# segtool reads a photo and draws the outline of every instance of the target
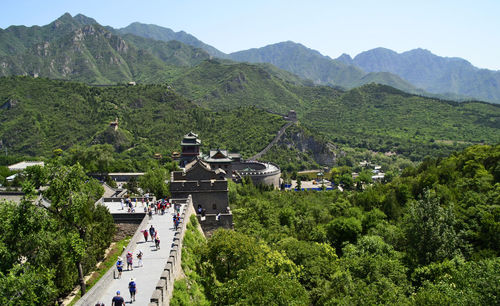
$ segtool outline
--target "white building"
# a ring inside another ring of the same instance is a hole
[[[44,167],[44,162],[42,161],[24,161],[8,166],[8,169],[11,171],[22,171],[26,169],[28,167],[37,165],[43,167]]]

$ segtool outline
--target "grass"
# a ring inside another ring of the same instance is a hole
[[[123,239],[119,241],[112,245],[111,249],[108,253],[104,261],[99,264],[97,270],[93,271],[90,277],[86,283],[87,287],[87,291],[91,289],[109,269],[113,267],[115,264],[124,247],[126,247],[130,241],[131,237],[132,236],[128,236]],[[81,297],[81,293],[80,289],[69,305],[70,306],[75,304]]]

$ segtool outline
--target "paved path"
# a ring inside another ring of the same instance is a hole
[[[153,242],[149,236],[146,243],[143,238],[134,245],[130,251],[134,254],[134,261],[133,270],[129,271],[126,270],[126,258],[124,258],[124,269],[121,279],[112,279],[110,283],[105,284],[107,288],[99,288],[101,293],[97,301],[103,302],[107,305],[111,305],[112,298],[116,295],[116,291],[119,289],[127,304],[131,302],[128,287],[131,277],[134,277],[137,285],[136,301],[132,304],[141,305],[148,305],[149,302],[157,283],[160,279],[161,274],[168,259],[174,235],[173,221],[172,218],[174,210],[172,206],[164,215],[153,215],[153,219],[148,221],[147,230],[152,224],[159,234],[161,243],[161,248],[157,251]],[[136,255],[139,249],[144,253],[143,258],[143,267],[138,267]],[[114,203],[119,206],[121,203]],[[142,206],[138,203],[138,208]]]

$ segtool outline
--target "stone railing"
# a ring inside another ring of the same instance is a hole
[[[151,297],[149,306],[169,305],[169,303],[173,293],[175,279],[179,277],[181,272],[182,244],[187,224],[192,214],[195,214],[191,195],[186,199],[180,200],[172,199],[172,203],[180,203],[185,201],[185,205],[180,217],[180,225],[177,231],[175,232],[171,250],[168,260],[156,285],[156,288]]]

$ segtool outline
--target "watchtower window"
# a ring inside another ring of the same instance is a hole
[[[216,203],[212,204],[212,209],[216,210],[217,209],[217,205],[215,204]]]

